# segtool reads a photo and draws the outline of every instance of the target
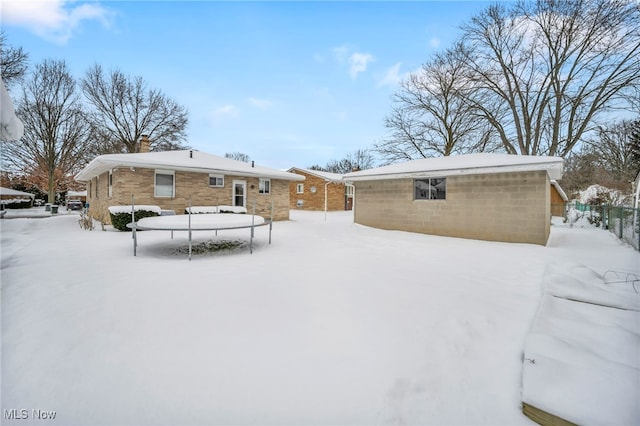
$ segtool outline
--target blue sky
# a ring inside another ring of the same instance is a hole
[[[392,105],[391,98],[402,76],[420,67],[433,53],[450,45],[459,34],[459,26],[489,4],[481,1],[331,2],[105,1],[95,2],[49,0],[45,2],[29,0],[11,1],[2,0],[1,23],[10,45],[23,47],[30,54],[30,63],[35,64],[46,58],[65,59],[77,79],[95,62],[107,69],[116,68],[131,76],[142,76],[151,88],[158,89],[189,110],[188,146],[220,156],[230,152],[244,152],[259,164],[282,169],[327,164],[359,149],[367,148],[387,134],[383,122]]]

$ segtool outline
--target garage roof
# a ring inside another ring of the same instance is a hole
[[[561,179],[563,171],[563,159],[559,157],[518,155],[487,153],[471,154],[421,159],[345,174],[344,181],[356,181],[390,179],[430,177],[441,177],[470,174],[509,173],[510,172],[546,170],[551,179]]]

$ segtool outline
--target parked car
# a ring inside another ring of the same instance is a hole
[[[81,200],[68,200],[67,203],[67,210],[82,210],[84,206]]]

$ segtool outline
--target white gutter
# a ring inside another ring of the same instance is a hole
[[[324,211],[324,217],[325,223],[327,220],[328,200],[328,186],[331,182],[330,180],[326,180],[325,182],[324,195],[325,200]]]

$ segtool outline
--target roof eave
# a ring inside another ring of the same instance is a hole
[[[554,161],[545,163],[517,165],[508,165],[488,166],[474,167],[458,169],[426,170],[400,173],[364,174],[358,175],[359,171],[353,174],[348,174],[344,176],[344,181],[349,182],[410,178],[445,177],[475,174],[505,173],[514,172],[535,171],[546,170],[551,180],[561,179],[563,168],[563,161]]]
[[[331,183],[344,183],[344,176],[340,176],[340,178],[333,178],[316,173],[312,170],[295,167],[291,167],[291,168],[287,170],[287,172],[291,172],[291,170],[298,170],[298,171],[312,175],[316,177],[324,180]]]
[[[122,167],[135,167],[151,169],[160,169],[180,171],[200,173],[236,175],[276,179],[294,181],[303,181],[304,177],[292,173],[282,172],[288,174],[286,175],[265,171],[261,169],[254,170],[235,170],[200,167],[189,167],[164,163],[154,163],[131,161],[120,161],[110,160],[98,157],[91,162],[79,174],[75,176],[75,180],[81,182],[87,182],[93,178],[111,169]]]

